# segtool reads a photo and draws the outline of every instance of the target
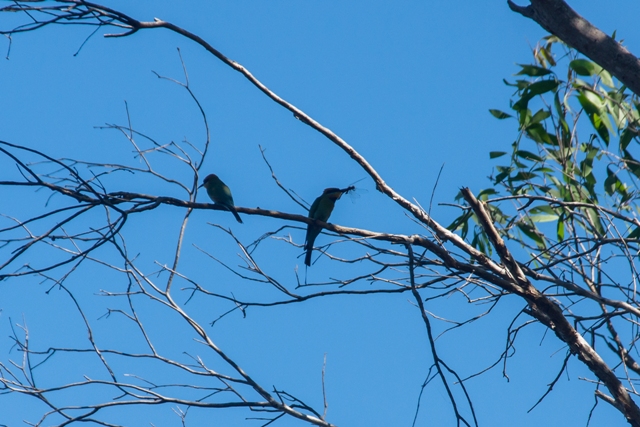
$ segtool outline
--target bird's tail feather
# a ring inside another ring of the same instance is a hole
[[[243,222],[237,211],[234,207],[229,207],[229,209],[233,214],[237,221],[237,222],[242,223],[244,223]]]
[[[309,266],[311,265],[311,259],[313,247],[314,246],[310,245],[306,248],[305,263],[306,264],[304,265]]]

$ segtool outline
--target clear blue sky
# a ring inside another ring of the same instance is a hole
[[[258,1],[104,1],[106,5],[144,21],[159,17],[196,33],[233,60],[238,61],[275,92],[336,132],[364,156],[396,191],[427,208],[440,167],[444,166],[431,211],[436,220],[447,226],[459,212],[436,203],[451,202],[461,185],[476,191],[489,186],[490,150],[507,150],[516,136],[515,124],[491,118],[488,108],[508,109],[512,89],[502,83],[519,70],[515,64],[531,61],[531,49],[545,33],[534,23],[508,10],[506,2]],[[344,187],[367,176],[348,156],[257,90],[249,82],[190,41],[164,30],[142,31],[128,38],[104,39],[100,30],[73,56],[92,29],[60,26],[14,36],[9,60],[0,60],[0,140],[41,149],[51,156],[141,166],[124,136],[116,131],[95,129],[105,123],[127,125],[126,100],[134,128],[162,143],[188,141],[201,147],[205,133],[197,108],[184,90],[152,73],[184,81],[177,48],[181,50],[193,90],[208,115],[213,144],[203,171],[216,173],[232,188],[236,205],[306,214],[276,187],[258,149],[262,146],[280,181],[310,203],[326,186]],[[216,299],[192,300],[184,307],[206,326],[218,344],[267,387],[283,389],[322,409],[320,374],[325,353],[328,420],[340,426],[411,426],[421,385],[432,362],[418,311],[407,294],[399,296],[327,298],[279,308],[249,310],[245,319],[237,311],[210,328],[207,324],[232,307]],[[501,366],[467,383],[481,426],[584,425],[593,400],[593,386],[577,377],[593,377],[574,360],[569,364],[570,381],[563,378],[543,403],[527,414],[557,373],[566,351],[560,342],[538,325],[524,330],[508,366],[510,381],[503,379]],[[239,280],[196,249],[194,244],[234,266],[241,264],[236,244],[207,221],[229,226],[245,245],[285,224],[295,226],[277,234],[302,244],[305,232],[298,225],[258,216],[244,216],[244,226],[222,211],[198,211],[190,218],[181,271],[214,291],[248,299],[273,300],[276,295],[264,285]],[[21,359],[9,340],[11,324],[27,322],[34,348],[71,345],[86,347],[86,334],[67,295],[39,279],[0,281],[0,361]],[[437,340],[444,359],[464,377],[493,363],[503,351],[507,324],[524,305],[515,298],[505,298],[490,316]],[[77,295],[103,346],[141,350],[138,337],[119,317],[99,318],[122,301],[95,296],[102,290],[123,291],[123,279],[88,262],[66,283]],[[123,232],[147,275],[172,262],[182,210],[171,206],[131,218]],[[392,202],[376,191],[368,178],[356,184],[366,189],[355,202],[340,200],[331,219],[335,224],[395,233],[425,233]],[[624,0],[610,4],[587,0],[569,3],[606,33],[615,31],[633,53],[640,53],[640,3]],[[146,306],[141,310],[158,346],[171,356],[184,360],[183,350],[222,365],[194,340],[182,321],[163,309]],[[300,250],[275,240],[263,244],[254,255],[285,287],[296,288],[296,267],[304,280],[305,272]],[[22,218],[68,203],[60,197],[2,189],[1,213]],[[41,368],[44,384],[79,380],[86,371],[97,377],[105,376],[95,361],[57,358]],[[436,379],[424,392],[417,425],[453,425],[451,408]],[[178,426],[179,420],[168,406],[111,413],[112,421],[128,425]],[[186,197],[161,181],[135,175],[117,174],[105,179],[108,189]],[[0,395],[0,425],[18,426],[24,419],[35,423],[45,406],[33,401]],[[458,321],[486,309],[454,296],[427,303],[428,311]],[[236,425],[247,415],[237,410],[191,411],[186,425]],[[309,282],[349,276],[352,271],[322,257],[306,274]],[[189,185],[190,173],[162,156],[153,156],[155,168]],[[591,425],[626,425],[621,415],[600,403]],[[11,160],[0,155],[0,181],[16,175]],[[152,366],[118,366],[121,372],[153,376]],[[0,26],[5,30],[17,17],[0,14]],[[11,267],[44,262],[27,256]],[[299,421],[284,419],[275,425],[303,425]],[[175,289],[176,299],[185,302],[189,294]],[[0,247],[0,261],[9,257],[9,249]],[[3,38],[0,46],[3,56],[9,43]],[[78,222],[74,230],[97,224]],[[67,399],[86,399],[69,391]],[[319,244],[331,241],[329,236],[319,236]],[[448,324],[435,322],[437,333]],[[202,192],[198,201],[209,201]]]

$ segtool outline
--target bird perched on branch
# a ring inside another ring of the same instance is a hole
[[[229,187],[222,182],[216,174],[210,174],[205,177],[203,183],[200,187],[204,187],[212,201],[230,211],[239,223],[243,223],[243,222],[235,208],[233,198]]]
[[[315,220],[319,220],[323,222],[327,222],[334,208],[336,201],[344,194],[355,189],[355,187],[351,186],[344,189],[334,188],[328,188],[324,190],[322,195],[315,199],[309,210],[308,217]],[[307,266],[311,266],[311,257],[314,243],[322,228],[316,225],[310,224],[307,229],[305,247],[306,252],[305,263]]]

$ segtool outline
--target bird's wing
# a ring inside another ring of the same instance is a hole
[[[308,217],[311,218],[316,219],[316,216],[315,218],[318,208],[318,207],[322,198],[322,196],[320,196],[315,199],[310,208],[309,211]]]

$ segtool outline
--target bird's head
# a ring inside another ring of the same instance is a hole
[[[199,188],[202,187],[209,188],[209,186],[217,181],[219,181],[219,178],[214,174],[209,174],[204,178],[203,182],[200,186]]]
[[[323,190],[323,195],[327,195],[330,199],[334,200],[334,201],[339,199],[342,195],[344,191],[342,189],[336,188],[327,188]]]

